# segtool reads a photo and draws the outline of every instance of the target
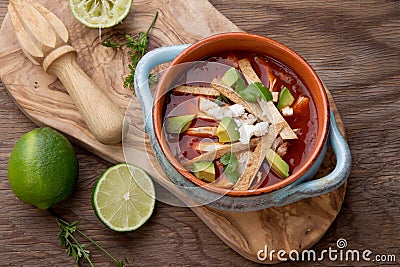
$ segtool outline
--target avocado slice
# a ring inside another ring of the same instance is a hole
[[[173,117],[169,117],[167,120],[167,131],[170,133],[181,133],[185,131],[189,128],[192,121],[195,118],[196,114],[189,114],[191,115],[186,115]]]
[[[223,143],[232,142],[238,141],[240,137],[240,134],[238,130],[238,127],[235,121],[230,117],[224,117],[221,121],[217,129],[216,133],[219,139],[219,142]]]
[[[267,151],[266,158],[268,162],[268,163],[273,170],[278,173],[281,177],[286,178],[289,176],[289,166],[276,152],[271,149],[270,149]]]
[[[242,77],[241,78],[237,69],[233,67],[231,67],[224,75],[221,80],[225,85],[234,89],[235,91],[240,92],[246,89],[246,84],[243,78]]]
[[[280,93],[277,108],[280,110],[285,107],[287,106],[291,106],[292,105],[294,101],[294,97],[293,96],[289,90],[288,88],[284,87]]]
[[[240,76],[234,86],[234,90],[239,93],[244,90],[246,89],[246,84],[244,80],[244,78],[243,80]]]
[[[194,175],[198,178],[207,182],[211,182],[215,181],[215,167],[213,162],[197,162],[193,164],[192,171]]]
[[[240,79],[238,71],[233,67],[231,67],[224,75],[221,80],[224,84],[230,87],[234,87],[238,80],[239,79]]]

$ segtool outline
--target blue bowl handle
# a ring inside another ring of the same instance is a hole
[[[150,91],[148,80],[149,75],[152,69],[157,66],[164,63],[172,61],[180,53],[186,48],[191,45],[186,44],[180,45],[166,46],[159,48],[153,50],[144,55],[137,65],[135,73],[135,92],[139,99],[142,108],[142,112],[145,119],[145,129],[147,133],[150,133],[152,128],[153,128],[151,112],[153,107],[153,97]]]
[[[283,194],[276,194],[272,202],[277,203],[281,206],[289,204],[302,199],[318,196],[332,191],[340,187],[346,180],[350,174],[351,164],[351,157],[350,150],[346,141],[340,132],[337,125],[333,112],[331,111],[330,117],[331,117],[330,123],[329,138],[328,140],[336,156],[336,165],[334,169],[331,173],[324,177],[306,182],[282,188]]]

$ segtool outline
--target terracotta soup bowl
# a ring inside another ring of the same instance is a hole
[[[226,33],[209,37],[191,45],[182,45],[162,47],[154,50],[145,55],[136,68],[135,85],[137,95],[141,103],[146,122],[145,129],[150,138],[154,152],[164,171],[172,182],[196,202],[200,204],[206,204],[216,208],[235,211],[246,211],[263,209],[268,207],[286,205],[302,199],[328,193],[342,185],[349,175],[351,163],[350,151],[346,142],[340,133],[329,107],[327,95],[323,84],[314,70],[303,58],[289,48],[273,40],[261,36],[244,33]],[[181,165],[172,153],[164,129],[164,116],[166,101],[166,93],[173,88],[176,81],[182,74],[187,65],[228,51],[238,51],[245,54],[257,55],[270,58],[282,63],[295,73],[307,90],[315,109],[316,133],[313,139],[313,147],[309,149],[308,156],[288,177],[272,184],[263,186],[252,190],[229,190],[209,184],[199,179]],[[337,158],[336,168],[328,175],[322,178],[311,180],[319,168],[325,155],[328,144],[332,146]],[[147,80],[150,72],[155,66],[172,60],[171,66],[161,76],[153,100]]]

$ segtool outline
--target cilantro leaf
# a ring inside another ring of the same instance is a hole
[[[224,166],[224,173],[227,179],[232,183],[236,183],[240,176],[240,174],[237,170],[238,166],[238,161],[236,156],[234,155],[236,154],[228,153],[221,157],[220,161]]]
[[[236,158],[234,154],[230,153],[228,153],[221,157],[220,162],[224,165],[228,165],[233,157],[235,157]]]
[[[259,99],[264,99],[267,101],[271,101],[272,99],[272,94],[263,84],[259,82],[255,82],[255,83],[250,84],[247,88],[239,92],[240,96],[245,100],[251,102],[255,102]]]
[[[232,182],[230,183],[235,184],[238,180],[240,177],[241,176],[239,172],[235,171],[233,172],[225,172],[225,175],[229,182]]]

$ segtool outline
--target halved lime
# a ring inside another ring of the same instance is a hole
[[[108,28],[113,26],[121,22],[128,14],[130,10],[132,4],[132,0],[69,0],[69,5],[73,14],[75,18],[83,24],[89,27],[94,28]]]
[[[122,232],[135,230],[144,224],[150,217],[153,212],[155,203],[155,191],[153,183],[150,177],[141,169],[133,165],[123,163],[113,166],[104,172],[97,182],[93,190],[92,199],[92,204],[97,217],[109,228],[116,231]]]

